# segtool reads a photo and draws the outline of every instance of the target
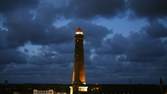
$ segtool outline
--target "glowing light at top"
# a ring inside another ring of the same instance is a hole
[[[82,28],[77,28],[76,32],[74,33],[77,35],[83,35],[83,33],[81,29]]]

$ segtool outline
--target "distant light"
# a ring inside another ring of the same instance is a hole
[[[88,91],[88,87],[86,86],[79,86],[78,90],[81,92],[87,92]]]
[[[70,86],[70,94],[73,94],[73,88],[74,87]]]
[[[75,34],[79,35],[83,35],[83,32],[75,32]]]
[[[86,85],[86,82],[82,83],[85,85]]]
[[[54,94],[54,90],[53,89],[45,90],[40,90],[34,89],[33,92],[33,94]]]
[[[79,35],[77,34],[82,35],[83,35],[82,29],[79,27],[76,29],[76,30],[75,34]]]

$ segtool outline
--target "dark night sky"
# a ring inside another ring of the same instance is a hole
[[[73,58],[74,44],[74,32],[77,27],[81,27],[85,34],[85,40],[84,44],[85,50],[85,59],[87,78],[87,83],[130,83],[134,84],[137,83],[158,84],[160,77],[167,83],[167,8],[167,0],[0,0],[0,84],[7,80],[11,83],[70,83],[71,76],[74,57]]]

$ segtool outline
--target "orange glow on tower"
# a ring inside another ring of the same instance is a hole
[[[86,84],[86,77],[85,73],[84,60],[84,50],[83,43],[84,35],[81,29],[82,28],[77,28],[75,34],[75,50],[74,59],[74,63],[72,75],[72,85],[73,85],[72,87],[74,92],[79,92],[81,90],[85,90],[85,87],[84,89],[81,87],[79,86],[82,86]],[[86,91],[87,89],[89,87],[86,87]]]
[[[76,32],[75,33],[75,54],[74,56],[75,60],[73,69],[72,80],[72,84],[83,85],[81,84],[86,84],[85,70],[84,65],[84,52],[83,41],[84,35],[81,29],[82,28],[77,28]]]

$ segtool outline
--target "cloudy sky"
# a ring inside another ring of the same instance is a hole
[[[81,27],[84,32],[85,36],[84,46],[85,50],[85,62],[87,78],[88,83],[111,83],[145,84],[143,83],[152,84],[159,84],[159,79],[162,78],[167,83],[167,8],[167,0],[0,0],[0,83],[4,83],[5,79],[12,83],[70,83],[74,58],[74,32],[77,27]]]

